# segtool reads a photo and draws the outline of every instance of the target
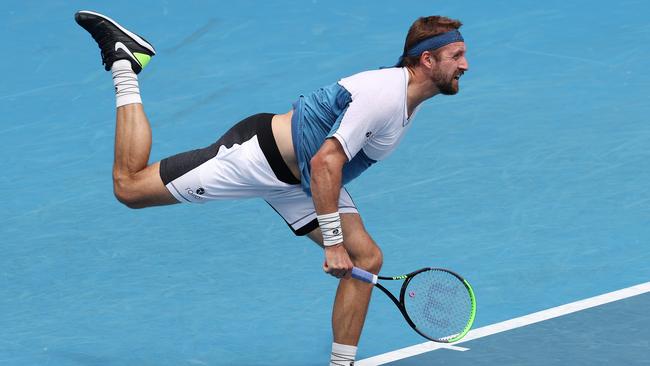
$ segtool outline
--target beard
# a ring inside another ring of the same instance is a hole
[[[433,75],[432,79],[434,83],[440,92],[445,95],[452,95],[457,94],[459,90],[457,82],[455,79],[455,74],[449,76],[442,74],[439,70]]]

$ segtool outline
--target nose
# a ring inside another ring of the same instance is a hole
[[[463,56],[458,65],[461,70],[466,71],[469,69],[469,65],[467,59]]]

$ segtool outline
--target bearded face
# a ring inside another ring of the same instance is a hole
[[[433,65],[431,72],[431,80],[436,87],[442,94],[451,95],[458,93],[459,89],[459,79],[469,67],[464,55],[465,52],[464,43],[455,43],[447,46],[435,57],[436,61]]]
[[[451,73],[447,72],[438,68],[433,72],[432,79],[433,82],[441,93],[445,95],[453,95],[459,92],[459,79],[463,72],[459,70]]]

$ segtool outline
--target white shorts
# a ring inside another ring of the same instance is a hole
[[[170,192],[179,202],[202,203],[213,200],[250,198],[259,197],[265,200],[285,221],[296,235],[305,235],[318,227],[315,210],[312,199],[303,190],[299,182],[293,175],[282,158],[273,137],[271,126],[272,114],[257,114],[243,120],[234,126],[216,142],[208,147],[179,154],[162,160],[160,166],[160,177]],[[348,192],[342,187],[339,200],[339,213],[358,213],[357,209]]]

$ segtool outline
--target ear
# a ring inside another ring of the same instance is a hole
[[[433,68],[436,62],[436,60],[433,56],[433,54],[429,51],[424,51],[420,56],[420,64],[428,68]]]

